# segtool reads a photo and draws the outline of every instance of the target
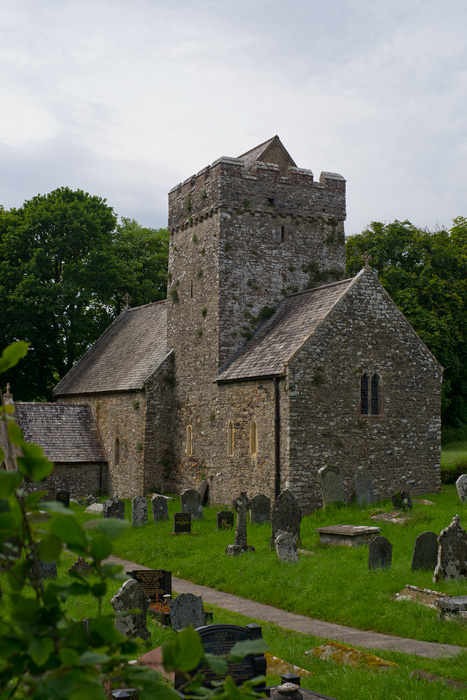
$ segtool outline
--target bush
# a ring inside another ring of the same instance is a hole
[[[454,484],[457,480],[462,474],[467,474],[467,458],[461,458],[452,465],[448,466],[441,466],[441,480],[442,484]]]

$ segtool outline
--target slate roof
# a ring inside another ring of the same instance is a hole
[[[106,462],[106,457],[98,433],[97,426],[90,407],[86,405],[64,405],[45,403],[15,403],[15,409],[17,421],[23,432],[26,441],[40,445],[48,458],[55,462]]]
[[[344,295],[356,278],[352,278],[295,294],[288,297],[278,306],[275,315],[259,327],[250,342],[244,346],[220,372],[217,381],[225,381],[279,375],[285,373],[284,364],[301,346]]]
[[[266,157],[262,158],[266,152],[273,144],[281,148],[285,153],[290,161],[290,166],[296,167],[295,163],[285,148],[277,135],[243,154],[238,157],[244,161],[246,170],[252,169],[251,168],[256,161],[265,162],[270,162]]]
[[[167,355],[167,321],[166,302],[162,301],[124,310],[120,315],[58,384],[54,391],[55,396],[88,394],[106,392],[138,390],[143,389],[145,381],[151,376]]]

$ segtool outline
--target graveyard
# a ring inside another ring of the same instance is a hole
[[[219,507],[204,506],[196,518],[186,517],[179,498],[165,499],[165,509],[156,501],[154,518],[150,501],[134,504],[145,516],[137,518],[130,500],[120,505],[107,500],[106,508],[120,507],[120,513],[110,510],[110,515],[122,517],[132,524],[114,544],[114,555],[143,567],[171,572],[172,576],[221,590],[284,610],[365,630],[372,630],[402,637],[465,647],[467,643],[467,625],[415,600],[395,597],[409,586],[415,589],[433,589],[447,596],[464,596],[467,591],[466,578],[433,579],[433,569],[413,568],[415,540],[428,531],[439,534],[459,515],[459,526],[467,526],[467,511],[454,485],[448,485],[438,494],[427,494],[413,501],[411,510],[395,512],[391,500],[369,505],[333,503],[303,518],[300,525],[300,541],[294,557],[284,560],[271,544],[271,522],[250,522],[248,512],[240,534],[244,540],[244,551],[229,557],[229,549],[236,541],[232,503]],[[467,683],[467,658],[464,654],[437,659],[377,649],[364,649],[379,658],[379,671],[362,662],[355,667],[318,657],[316,650],[329,643],[329,639],[302,634],[205,603],[204,607],[214,624],[259,625],[271,654],[312,674],[301,679],[302,686],[339,700],[357,698],[439,698],[441,686],[444,698],[465,697],[465,688],[451,688],[417,680],[417,675],[428,673]],[[147,631],[137,626],[139,636],[145,639],[141,654],[158,647],[176,634],[170,626],[163,626],[155,616],[146,614]],[[345,531],[377,530],[377,540],[355,544],[322,542],[319,530],[332,529],[337,525],[346,525]],[[93,618],[97,605],[86,598],[75,597],[68,600],[68,612],[75,619]],[[57,566],[58,582],[69,581],[68,569],[76,563],[76,556],[66,552]],[[371,545],[384,538],[390,546],[389,561],[386,546],[380,563],[371,565]],[[81,525],[95,518],[95,514],[85,512],[87,506],[71,502],[70,507]],[[108,582],[103,612],[112,613],[111,599],[119,592],[121,583]],[[267,684],[280,683],[280,676],[268,675]],[[177,533],[179,515],[184,515],[184,527]],[[135,580],[130,578],[123,587],[130,590]],[[4,574],[0,574],[2,589],[8,585]],[[132,632],[124,624],[121,631]],[[246,505],[238,494],[242,509]]]

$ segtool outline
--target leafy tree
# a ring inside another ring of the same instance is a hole
[[[363,265],[362,256],[368,253],[371,257],[370,265],[377,273],[382,284],[425,343],[444,368],[442,411],[443,424],[458,427],[467,424],[467,219],[460,217],[455,219],[451,229],[432,232],[416,228],[409,221],[385,224],[373,222],[367,230],[348,239],[346,244],[347,272],[349,276],[356,274]]]
[[[88,521],[82,530],[72,511],[60,503],[41,501],[46,492],[38,491],[26,495],[22,487],[23,478],[38,483],[53,471],[53,464],[43,455],[40,447],[27,443],[13,418],[13,406],[5,405],[0,390],[0,418],[9,440],[18,450],[17,471],[0,470],[0,564],[8,568],[8,591],[4,592],[2,605],[7,612],[0,621],[0,698],[47,700],[105,700],[104,682],[113,688],[125,686],[137,689],[140,700],[177,700],[178,696],[158,674],[142,666],[127,663],[141,652],[139,643],[120,634],[115,627],[113,615],[102,615],[102,603],[107,591],[107,580],[125,580],[121,566],[104,562],[112,551],[112,542],[129,526],[128,522],[109,518]],[[187,672],[200,664],[207,664],[217,673],[224,674],[227,670],[227,659],[204,653],[198,634],[191,628],[178,634],[163,650],[163,662],[167,670],[177,670],[185,676],[185,697],[248,700],[256,697],[253,680],[237,688],[229,677],[210,690],[201,687],[202,672],[191,678]],[[70,582],[66,584],[42,580],[37,574],[39,560],[46,561],[59,560],[65,547],[70,551],[90,560],[95,575],[89,578],[76,571],[70,572]],[[66,601],[69,596],[91,596],[98,602],[98,610],[87,631],[83,622],[72,619],[66,610]],[[27,352],[27,343],[20,342],[7,347],[0,357],[0,373],[9,371]],[[230,661],[240,661],[246,654],[264,651],[262,639],[236,644],[229,653]],[[0,464],[5,457],[0,447]]]
[[[62,187],[47,195],[39,195],[26,202],[21,208],[8,211],[0,208],[0,323],[5,344],[18,340],[26,340],[31,344],[27,357],[20,367],[10,371],[5,379],[11,383],[16,398],[22,400],[50,400],[55,385],[125,306],[122,297],[129,292],[133,305],[148,303],[165,297],[165,282],[168,252],[168,231],[145,229],[125,218],[120,226],[112,209],[103,198]]]

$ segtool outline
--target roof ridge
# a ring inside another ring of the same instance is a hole
[[[238,156],[238,160],[258,149],[266,145],[271,143],[276,139],[280,140],[279,136],[277,135],[276,135],[259,144]]]

